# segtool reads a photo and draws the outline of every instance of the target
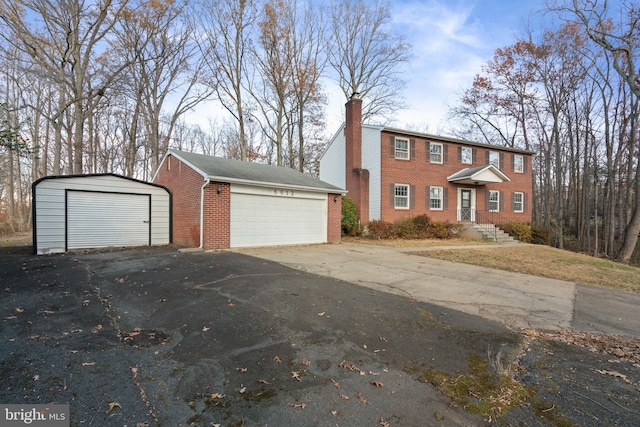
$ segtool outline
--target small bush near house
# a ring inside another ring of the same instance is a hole
[[[405,239],[416,239],[418,236],[417,228],[413,218],[406,218],[398,220],[394,223],[398,238]]]
[[[531,224],[531,243],[535,244],[546,245],[550,245],[550,231],[546,228]]]
[[[462,229],[462,225],[447,222],[433,221],[426,215],[420,215],[420,216],[401,219],[392,224],[388,222],[376,220],[369,222],[368,227],[368,237],[378,240],[397,239],[446,239],[459,237]]]
[[[416,229],[417,234],[419,239],[423,239],[428,238],[429,230],[431,223],[431,218],[425,214],[414,217],[413,219]]]
[[[524,243],[532,243],[532,230],[530,225],[526,223],[513,221],[515,222],[509,222],[499,225],[503,230],[518,240]]]
[[[341,226],[343,235],[352,236],[358,235],[360,231],[359,229],[358,220],[357,209],[353,200],[346,196],[342,196],[342,219]]]
[[[377,240],[384,240],[396,238],[395,228],[393,224],[383,221],[379,220],[375,220],[368,223],[368,237]]]

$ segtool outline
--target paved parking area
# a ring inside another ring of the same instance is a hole
[[[36,257],[26,248],[0,249],[1,298],[0,303],[0,403],[69,403],[73,426],[376,426],[386,422],[391,426],[474,426],[487,424],[481,415],[470,413],[434,388],[422,375],[430,371],[458,377],[470,373],[470,359],[494,360],[499,349],[506,360],[523,351],[521,381],[539,391],[535,403],[580,425],[635,425],[640,377],[631,365],[577,348],[540,341],[531,344],[510,328],[468,313],[421,301],[404,289],[388,294],[389,285],[377,289],[295,269],[266,259],[232,252],[181,253],[174,247],[95,251]],[[551,426],[527,403],[499,419],[498,425]],[[594,370],[621,372],[628,381]],[[300,256],[311,253],[307,248],[298,248]]]

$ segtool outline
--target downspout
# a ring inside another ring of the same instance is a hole
[[[199,249],[203,249],[204,238],[203,234],[204,230],[204,199],[205,189],[210,183],[210,178],[207,177],[201,189],[200,223],[200,242]]]

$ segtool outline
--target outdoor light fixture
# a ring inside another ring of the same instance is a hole
[[[338,200],[338,196],[334,196],[334,202],[337,202]]]
[[[218,195],[221,194],[222,190],[222,188],[223,187],[219,186],[217,188],[217,193]]]

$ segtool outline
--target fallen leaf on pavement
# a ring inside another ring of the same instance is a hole
[[[145,422],[140,422],[142,423],[138,423],[137,422],[136,427],[149,427],[149,423]]]
[[[24,309],[22,308],[15,308],[14,312],[15,311],[17,313],[23,313],[24,311]]]
[[[600,370],[596,370],[596,372],[606,375],[610,375],[615,377],[623,379],[625,382],[630,383],[632,382],[628,380],[627,376],[616,371]]]
[[[368,401],[363,397],[362,393],[358,393],[358,399],[364,404],[368,404]]]
[[[338,415],[338,411],[334,411],[336,410],[332,411],[331,410],[331,414],[334,416],[337,416]]]
[[[217,399],[215,398],[221,399],[225,397],[225,395],[219,393],[215,393],[211,395],[211,399]]]
[[[238,371],[242,373],[244,373],[248,372],[248,368],[234,368]]]
[[[241,389],[240,387],[239,393],[241,394],[245,393],[247,389],[246,387],[242,387]]]
[[[281,363],[282,361],[280,357],[276,355],[277,356],[274,356],[273,360],[278,363]]]
[[[230,301],[232,300],[228,300],[228,302],[227,306],[229,307],[233,307],[236,305]]]
[[[325,312],[321,312],[316,315],[323,317],[321,316],[323,316],[327,313]]]
[[[298,371],[296,372],[291,372],[292,376],[292,378],[297,380],[300,381],[302,380],[299,378],[300,372]]]
[[[383,387],[384,385],[383,383],[377,380],[373,380],[369,382],[371,383],[370,384],[374,385],[376,387]]]
[[[380,423],[381,426],[386,427],[390,427],[390,424],[388,422],[384,421],[385,420],[381,418]]]
[[[97,363],[95,362],[84,362],[83,361],[82,366],[93,366]]]
[[[339,394],[340,398],[343,400],[349,400],[349,397],[345,395],[341,394]]]
[[[337,389],[340,390],[340,384],[334,380],[332,378],[331,380],[332,382]]]
[[[104,412],[108,414],[112,411],[117,407],[121,407],[119,403],[119,402],[114,401],[109,403],[109,409]]]
[[[205,332],[211,329],[209,328],[205,326],[205,327],[202,328],[202,331]]]
[[[257,380],[258,383],[267,384],[267,385],[271,384],[267,381],[263,379],[261,379]]]
[[[34,375],[33,378],[34,381],[38,381],[39,379],[39,375]]]
[[[311,361],[307,360],[303,357],[301,357],[300,360],[300,362],[302,365],[309,366],[311,365]]]
[[[308,405],[305,403],[302,403],[298,404],[288,404],[291,406],[295,408],[299,408],[303,409]]]

